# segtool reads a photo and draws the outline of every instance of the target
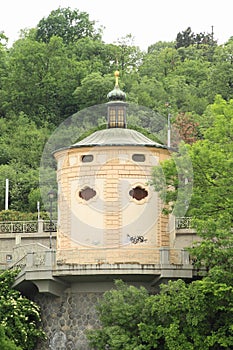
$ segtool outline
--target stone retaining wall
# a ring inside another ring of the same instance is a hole
[[[64,293],[62,297],[54,297],[42,294],[38,294],[35,301],[41,306],[43,328],[47,336],[47,340],[38,344],[36,350],[90,350],[85,334],[87,330],[98,326],[99,324],[96,309],[96,305],[103,293],[97,292],[74,292],[70,289],[67,289]]]

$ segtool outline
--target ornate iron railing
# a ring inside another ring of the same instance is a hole
[[[175,226],[177,230],[182,229],[191,229],[192,227],[192,218],[190,217],[177,217],[175,221]]]
[[[57,230],[57,222],[55,221],[49,222],[51,221],[44,221],[40,220],[42,221],[4,221],[0,222],[0,234],[3,233],[36,233],[40,231],[45,232],[56,232]],[[192,228],[192,218],[190,217],[177,217],[175,223],[176,230],[177,229],[188,229]]]
[[[57,230],[57,222],[55,221],[49,222],[51,221],[43,221],[43,232],[56,232]]]
[[[4,222],[0,222],[0,234],[3,233],[30,233],[49,232],[56,232],[57,230],[57,222],[53,221],[52,222],[48,221],[2,221]]]
[[[37,233],[41,231],[42,232],[56,232],[57,230],[57,222],[53,220],[52,222],[48,221],[49,220],[45,221],[41,220],[42,221],[4,221],[0,222],[0,234],[3,233]],[[192,218],[190,217],[177,217],[175,223],[176,230],[177,229],[188,229],[192,228]]]

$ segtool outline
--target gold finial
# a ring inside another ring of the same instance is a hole
[[[119,78],[118,80],[119,76],[119,71],[115,71],[114,76],[115,74],[115,84],[116,88],[118,86],[118,82]]]

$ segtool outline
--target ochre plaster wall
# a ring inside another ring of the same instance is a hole
[[[167,217],[162,214],[162,204],[157,194],[149,183],[153,166],[158,166],[161,161],[169,157],[169,153],[166,149],[150,147],[140,147],[136,146],[120,147],[114,146],[110,147],[83,147],[59,151],[55,155],[58,165],[57,175],[59,196],[58,201],[58,209],[59,217],[57,239],[57,250],[58,262],[73,264],[87,264],[106,263],[110,264],[121,263],[129,263],[150,264],[159,262],[159,248],[170,246]],[[143,200],[135,200],[129,193],[131,189],[138,186],[146,190],[148,194]],[[96,195],[88,200],[80,199],[80,191],[88,187],[96,191]],[[136,162],[132,160],[132,154],[145,154],[145,162]],[[87,163],[82,161],[84,155],[93,155],[93,161]],[[132,238],[143,237],[144,242],[133,243]]]

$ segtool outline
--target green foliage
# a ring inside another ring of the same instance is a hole
[[[165,162],[162,166],[166,181],[166,186],[161,182],[157,174],[160,169],[154,169],[153,180],[156,190],[161,191],[166,204],[170,204],[173,210],[177,202],[179,203],[178,197],[181,193],[181,198],[184,204],[185,199],[179,181],[183,165],[187,169],[187,155],[190,160],[194,176],[192,195],[191,202],[187,213],[193,217],[192,222],[202,240],[191,249],[191,254],[194,256],[197,268],[205,266],[211,275],[218,281],[227,281],[232,285],[233,247],[232,233],[233,213],[233,188],[232,184],[233,154],[233,100],[225,101],[221,96],[217,96],[214,103],[207,108],[206,113],[206,118],[208,121],[202,130],[203,139],[196,142],[188,147],[188,153],[181,157],[179,153],[173,155],[172,159]],[[188,183],[190,183],[189,176],[190,172],[187,172]]]
[[[107,101],[107,93],[112,90],[114,82],[113,81],[113,76],[107,76],[103,77],[100,73],[96,72],[97,73],[92,73],[84,78],[81,82],[81,84],[74,92],[74,96],[78,103],[79,109],[83,109],[87,107],[100,104]]]
[[[176,216],[181,217],[185,215],[189,207],[189,203],[191,198],[193,185],[193,171],[191,159],[189,152],[190,146],[181,141],[178,150],[171,155],[171,159],[164,161],[161,167],[154,167],[152,173],[152,178],[151,183],[153,184],[156,191],[159,192],[162,199],[166,205],[165,206],[164,213],[172,213]]]
[[[233,299],[233,288],[223,283],[218,283],[208,278],[187,284],[181,280],[162,285],[160,293],[155,295],[149,295],[145,289],[128,286],[121,281],[116,281],[116,288],[105,293],[98,307],[102,327],[88,332],[88,337],[91,347],[97,349],[104,349],[107,343],[110,349],[117,350],[125,349],[150,350],[160,349],[161,350],[187,349],[194,350],[213,350],[230,349],[233,345],[232,311]]]
[[[191,154],[194,167],[196,170],[194,192],[190,214],[194,217],[194,223],[198,233],[204,240],[194,248],[192,253],[196,258],[196,265],[199,267],[203,265],[207,267],[212,274],[212,268],[216,273],[216,268],[221,271],[221,280],[232,284],[232,262],[233,251],[232,230],[233,214],[232,207],[233,203],[232,172],[232,137],[233,133],[232,122],[233,102],[231,99],[228,103],[221,98],[217,98],[216,102],[211,106],[211,112],[214,119],[212,126],[205,131],[205,140],[201,141],[194,145]],[[214,275],[219,281],[220,275],[218,270],[217,276],[214,272]]]
[[[29,211],[36,211],[36,202],[33,203],[31,197],[33,192],[38,186],[38,168],[40,164],[40,159],[43,148],[49,133],[49,129],[45,126],[38,129],[35,123],[29,120],[27,116],[21,113],[18,118],[15,115],[8,119],[4,118],[0,119],[0,143],[2,151],[0,158],[0,210],[4,210],[5,192],[5,183],[6,179],[9,179],[10,198],[10,205],[11,209]],[[40,201],[39,193],[36,199]]]
[[[38,167],[40,160],[40,156],[43,149],[45,143],[49,134],[49,130],[46,124],[40,128],[37,127],[36,123],[32,121],[29,117],[22,113],[17,116],[12,116],[9,118],[4,118],[0,119],[0,144],[3,151],[0,157],[0,164],[9,164],[13,162],[19,163],[28,167],[36,169]]]
[[[9,339],[5,334],[3,326],[0,326],[0,346],[1,350],[21,350],[23,349],[15,345],[14,341]]]
[[[136,70],[139,66],[144,55],[143,54],[138,47],[134,45],[134,40],[133,35],[129,34],[124,37],[119,38],[117,41],[117,47],[116,56],[115,58],[119,65],[119,69],[121,70],[123,77],[125,73],[131,73]]]
[[[71,98],[73,92],[77,84],[78,70],[77,62],[72,59],[69,55],[69,51],[63,43],[61,38],[54,37],[46,44],[42,42],[37,42],[32,37],[18,40],[13,46],[8,55],[7,67],[2,83],[3,86],[2,95],[3,112],[11,115],[12,111],[17,115],[23,111],[26,115],[31,116],[31,120],[35,121],[36,125],[43,126],[46,121],[57,125],[63,120],[64,116],[67,117],[77,109],[73,107],[74,102]]]
[[[79,64],[77,68],[80,78],[78,82],[80,84],[81,80],[89,74],[93,72],[98,72],[102,74],[102,75],[109,74],[113,75],[114,70],[116,70],[116,59],[119,49],[116,45],[103,43],[101,40],[94,40],[88,37],[80,39],[76,42],[69,49],[72,53]]]
[[[38,219],[38,214],[34,212],[21,212],[13,210],[3,210],[1,211],[0,212],[0,221],[34,221]],[[44,211],[40,212],[40,218],[46,220],[50,219],[49,218],[49,216],[47,212],[42,212]]]
[[[141,319],[141,315],[144,305],[145,300],[148,296],[146,289],[142,287],[138,289],[132,286],[128,286],[118,279],[115,283],[116,289],[105,292],[103,300],[99,304],[97,309],[100,316],[100,320],[102,324],[102,328],[96,331],[90,331],[87,335],[91,345],[96,349],[104,349],[105,345],[109,343],[110,349],[124,349],[128,350],[137,348],[135,347],[140,344],[138,325]]]
[[[32,188],[36,188],[38,185],[38,171],[27,167],[22,163],[11,162],[13,163],[0,165],[0,176],[1,180],[0,185],[1,192],[0,197],[0,210],[4,210],[5,184],[5,180],[9,178],[9,190],[10,194],[9,201],[11,209],[25,211],[29,211],[28,199],[29,195],[32,190]],[[36,206],[33,210],[36,211]]]
[[[190,27],[188,27],[185,31],[181,32],[178,33],[176,39],[176,48],[183,47],[187,47],[193,45],[197,45],[197,47],[201,46],[202,45],[209,45],[211,46],[216,45],[216,42],[213,37],[213,33],[209,34],[210,33],[199,33],[197,34],[193,33]]]
[[[94,39],[96,38],[100,38],[100,30],[96,31],[94,25],[95,27],[95,21],[90,21],[89,16],[86,12],[81,12],[77,9],[71,10],[68,6],[68,8],[59,8],[51,12],[47,18],[41,19],[37,26],[36,39],[45,42],[49,42],[52,36],[57,36],[62,38],[65,44],[72,44],[78,40],[85,37],[90,37]]]
[[[34,348],[38,339],[44,339],[44,334],[40,326],[41,319],[40,318],[40,311],[38,306],[33,302],[24,297],[17,291],[12,288],[13,283],[18,271],[16,270],[6,270],[0,274],[0,325],[4,327],[6,337],[8,338],[21,348],[27,350],[35,349]]]
[[[168,285],[162,285],[160,294],[150,297],[147,301],[146,308],[148,311],[147,319],[149,327],[147,329],[147,323],[142,323],[140,327],[143,329],[145,337],[150,336],[151,341],[158,344],[158,339],[160,343],[159,349],[172,349],[176,348],[181,349],[230,349],[233,341],[232,332],[232,309],[231,307],[233,299],[232,288],[224,284],[219,284],[206,278],[200,281],[196,281],[188,284],[181,280],[174,282],[169,282]],[[154,337],[151,333],[150,329],[154,329]],[[161,339],[165,346],[161,346]],[[159,331],[157,333],[157,326]]]
[[[190,127],[187,134],[187,123],[194,126],[198,124],[198,133],[193,129],[195,139],[203,138],[203,133],[211,124],[213,118],[207,106],[213,103],[216,94],[221,94],[227,102],[233,94],[232,57],[232,39],[225,46],[217,45],[210,34],[193,34],[191,29],[181,33],[182,39],[188,40],[188,45],[175,46],[177,42],[156,42],[148,48],[148,52],[143,52],[135,46],[132,35],[127,35],[111,45],[102,42],[100,29],[95,29],[95,21],[90,21],[87,13],[67,8],[60,8],[51,12],[47,18],[43,18],[36,27],[21,33],[21,37],[8,49],[4,43],[6,39],[4,33],[1,33],[0,56],[0,204],[0,210],[4,210],[5,179],[10,178],[10,208],[19,211],[36,211],[36,202],[42,200],[39,191],[39,168],[44,146],[52,132],[72,115],[86,107],[105,103],[107,93],[114,88],[113,72],[117,67],[121,73],[120,87],[126,92],[128,102],[132,102],[151,109],[154,115],[145,110],[139,116],[133,109],[128,112],[128,125],[136,125],[158,135],[160,122],[158,116],[167,116],[166,103],[170,103],[170,111],[174,121],[177,115],[192,116],[177,124],[186,142],[190,136]],[[77,126],[72,130],[65,125],[63,136],[70,140],[69,133],[76,133],[75,140],[83,133],[103,122],[104,113],[97,119],[94,110],[91,115],[83,113],[81,118],[77,118]],[[159,143],[164,143],[164,137],[161,137]],[[50,187],[50,175],[48,174],[48,183]],[[58,136],[57,147],[61,143]]]

